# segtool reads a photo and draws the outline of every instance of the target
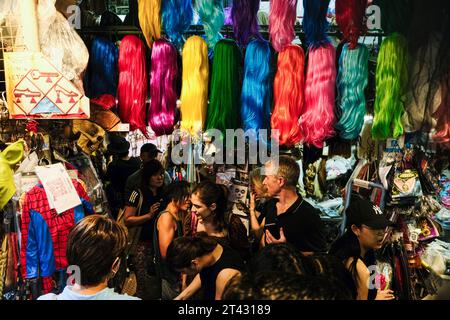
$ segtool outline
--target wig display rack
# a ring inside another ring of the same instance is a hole
[[[92,36],[103,35],[111,37],[120,38],[124,36],[133,34],[144,37],[140,28],[135,26],[113,26],[109,27],[84,27],[77,32],[83,37],[86,36]],[[373,30],[361,35],[362,38],[367,37],[372,37],[377,40],[378,45],[380,45],[385,34],[382,30]],[[185,34],[186,35],[205,35],[203,25],[191,25]],[[342,34],[336,26],[331,26],[327,32],[328,35],[342,39]],[[304,38],[305,34],[301,25],[296,25],[294,28],[296,36],[298,36],[304,43]],[[233,35],[233,27],[228,25],[221,28],[221,34],[228,36]],[[260,32],[267,40],[269,37],[269,25],[260,25]],[[163,31],[162,36],[166,35]]]

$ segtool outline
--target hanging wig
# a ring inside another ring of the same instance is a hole
[[[408,79],[408,56],[406,44],[406,39],[398,33],[394,33],[383,40],[378,57],[376,73],[376,96],[374,108],[374,118],[372,130],[373,139],[383,140],[393,136],[395,138],[403,134],[403,127],[401,119],[404,111],[403,95],[404,95]]]
[[[148,46],[151,48],[154,41],[160,38],[161,34],[161,0],[138,0],[138,7],[139,21],[143,34],[145,37]]]
[[[260,4],[260,0],[233,0],[232,13],[233,28],[236,39],[239,45],[246,46],[252,37],[259,39],[261,38],[257,18],[257,14],[259,10]]]
[[[214,56],[212,68],[210,102],[207,115],[207,129],[219,129],[224,135],[226,129],[234,129],[238,128],[240,124],[239,117],[240,85],[239,69],[241,62],[241,53],[235,41],[229,39],[225,39],[218,42],[214,50]]]
[[[167,135],[172,133],[174,128],[175,116],[177,105],[176,81],[178,72],[177,59],[177,52],[175,46],[164,40],[156,40],[152,49],[151,61],[150,98],[149,124],[157,136]]]
[[[247,47],[245,56],[244,77],[241,99],[241,114],[243,125],[245,131],[254,129],[257,133],[259,129],[269,129],[270,123],[270,118],[272,91],[272,80],[270,67],[271,57],[271,51],[269,43],[263,40],[252,40]]]
[[[119,81],[117,94],[119,106],[119,113],[121,120],[125,123],[129,123],[132,131],[140,129],[143,134],[146,134],[146,112],[147,82],[145,52],[145,44],[137,36],[131,35],[127,35],[123,39],[120,45],[119,52]]]
[[[450,149],[450,73],[449,73],[446,80],[442,81],[440,90],[441,94],[441,103],[439,107],[434,115],[437,121],[436,128],[436,133],[433,137],[433,140],[438,143],[443,144],[444,147]]]
[[[184,41],[183,35],[189,28],[191,24],[193,17],[193,9],[191,0],[166,0],[162,2],[162,21],[165,32],[170,40],[171,42],[175,44],[177,48],[181,48]]]
[[[402,118],[404,128],[406,132],[423,131],[429,132],[436,124],[432,115],[435,113],[441,102],[441,95],[439,83],[434,79],[432,74],[437,67],[436,65],[440,39],[435,41],[430,42],[419,51],[414,58],[411,68],[409,72],[410,85],[408,89],[404,106],[405,112]]]
[[[298,143],[302,140],[302,135],[299,123],[299,119],[302,113],[304,106],[304,90],[305,78],[304,73],[305,61],[305,57],[303,49],[297,45],[290,44],[282,51],[278,54],[278,67],[274,82],[274,108],[271,119],[271,126],[272,130],[279,129],[279,136],[278,141],[280,145],[292,146]]]
[[[405,36],[409,27],[409,23],[411,15],[411,0],[374,0],[371,4],[378,6],[381,11],[381,25],[383,30],[386,34],[397,33],[401,33]],[[431,5],[429,3],[425,2],[427,5]]]
[[[336,72],[335,65],[335,48],[330,43],[326,45],[309,49],[309,55],[306,78],[305,93],[305,111],[300,120],[300,124],[303,131],[305,143],[319,148],[323,148],[323,142],[334,134],[334,111],[335,89]]]
[[[414,0],[412,5],[413,9],[408,37],[408,44],[410,56],[413,62],[410,65],[409,87],[405,107],[406,114],[403,118],[406,131],[428,130],[436,124],[431,115],[436,112],[436,108],[440,105],[441,93],[439,88],[443,88],[442,84],[450,70],[450,34],[448,31],[450,28],[450,3],[445,0],[435,0],[432,5],[424,1]]]
[[[198,13],[205,30],[206,38],[207,44],[208,42],[208,47],[212,49],[216,44],[222,37],[220,31],[224,23],[225,18],[223,4],[223,0],[195,0],[194,4],[194,8]]]
[[[365,31],[364,21],[366,6],[367,8],[367,0],[336,0],[335,10],[336,12],[336,20],[339,28],[343,34],[343,40],[351,45],[348,47],[353,50],[357,45],[359,36]]]
[[[86,91],[90,97],[96,97],[105,94],[109,94],[115,97],[117,90],[118,72],[117,68],[119,51],[115,44],[102,38],[96,37],[92,44],[88,70],[89,76],[89,82],[87,85]]]
[[[208,58],[208,49],[205,41],[200,36],[191,36],[185,43],[182,54],[182,63],[183,67],[182,78],[181,105],[181,127],[192,135],[196,135],[203,130],[206,118],[208,95],[209,63]]]
[[[326,30],[328,26],[328,23],[326,19],[328,8],[330,0],[303,0],[304,10],[303,24],[303,29],[305,33],[306,41],[306,45],[316,47],[330,42],[326,34]]]
[[[287,0],[283,1],[275,0],[271,0],[270,5],[269,26],[270,40],[274,49],[280,53],[286,46],[291,44],[295,37],[295,33],[294,26],[296,22],[297,0]]]
[[[348,140],[354,140],[359,136],[364,122],[364,118],[366,111],[365,89],[368,83],[368,61],[369,53],[366,46],[359,44],[352,51],[350,48],[351,44],[347,43],[343,46],[341,55],[339,59],[339,70],[337,78],[337,85],[338,93],[337,106],[341,113],[341,117],[335,128],[339,131],[340,138]]]

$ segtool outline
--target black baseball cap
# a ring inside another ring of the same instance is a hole
[[[379,207],[368,200],[364,199],[356,199],[351,202],[349,206],[346,210],[347,220],[346,226],[349,227],[354,224],[358,226],[363,225],[375,230],[384,229],[389,226],[392,226],[394,223],[388,220],[383,212]]]
[[[161,153],[163,152],[159,150],[155,144],[151,143],[147,143],[143,145],[142,146],[140,150],[141,153],[147,152],[153,154]]]

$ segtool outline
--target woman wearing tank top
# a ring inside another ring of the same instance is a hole
[[[167,263],[175,270],[188,274],[197,274],[191,284],[174,299],[177,300],[186,300],[194,294],[202,287],[205,300],[220,300],[224,289],[229,280],[240,273],[244,268],[244,263],[239,254],[229,247],[219,244],[214,238],[209,237],[206,233],[202,232],[193,237],[183,237],[175,239],[168,248],[167,255]]]
[[[171,183],[168,187],[165,195],[169,203],[165,209],[158,216],[155,224],[154,239],[154,245],[156,256],[156,268],[161,278],[162,300],[171,300],[177,296],[180,292],[181,286],[181,279],[180,274],[172,271],[167,267],[166,260],[167,250],[170,244],[175,238],[183,236],[183,228],[182,223],[183,219],[190,207],[190,190],[188,182],[183,181]]]

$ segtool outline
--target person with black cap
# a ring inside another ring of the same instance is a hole
[[[140,158],[142,162],[141,168],[127,178],[125,188],[125,194],[127,200],[133,191],[140,185],[141,181],[142,169],[143,165],[151,160],[158,158],[158,155],[162,153],[155,144],[147,143],[141,146],[140,153]],[[164,175],[164,185],[168,186],[171,182],[171,179],[168,173],[165,170]]]
[[[374,250],[380,249],[383,245],[386,228],[392,225],[392,222],[387,219],[380,208],[369,201],[361,198],[357,198],[350,203],[346,211],[347,220],[345,233],[332,244],[329,254],[337,256],[343,262],[345,266],[350,272],[357,288],[357,300],[391,300],[395,299],[393,290],[383,290],[377,289],[371,277],[374,273],[369,270],[375,267],[375,262]]]
[[[127,199],[127,195],[125,192],[125,187],[127,179],[135,172],[139,170],[141,166],[141,162],[139,158],[133,157],[129,157],[129,153],[130,143],[123,137],[112,133],[109,137],[110,142],[107,147],[107,152],[113,156],[113,160],[108,165],[105,179],[109,182],[106,187],[109,202],[113,217],[116,218],[120,209],[125,205],[125,200]]]

